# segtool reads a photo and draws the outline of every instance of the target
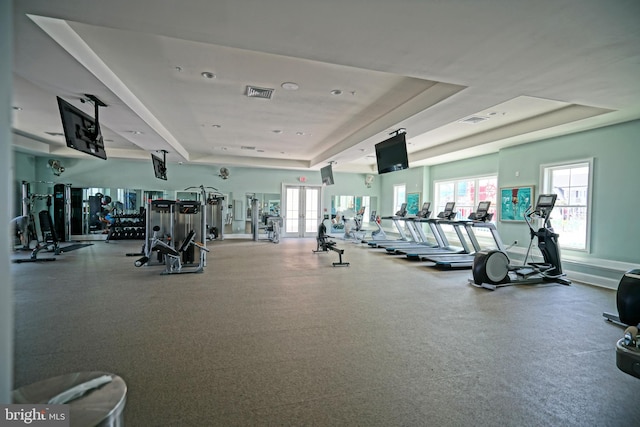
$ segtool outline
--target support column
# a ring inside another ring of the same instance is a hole
[[[0,229],[0,271],[7,272],[11,269],[10,251],[11,241],[10,223],[14,198],[12,194],[13,166],[11,119],[13,113],[12,106],[12,62],[13,54],[12,50],[13,30],[12,20],[13,14],[13,2],[9,0],[0,0],[0,57],[4,59],[0,63]],[[10,403],[10,394],[13,384],[13,329],[14,321],[12,276],[5,274],[0,281],[0,403]]]

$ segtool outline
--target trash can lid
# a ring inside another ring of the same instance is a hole
[[[99,371],[92,371],[88,372],[78,372],[51,378],[21,387],[12,392],[12,400],[14,404],[49,404],[50,399],[74,387],[107,375],[111,377],[111,381],[87,392],[81,396],[68,402],[70,423],[71,426],[97,426],[101,424],[111,425],[104,421],[119,419],[122,415],[126,400],[127,387],[123,379],[117,375],[111,373]]]

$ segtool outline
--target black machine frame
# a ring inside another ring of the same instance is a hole
[[[492,290],[502,286],[522,284],[537,284],[547,282],[554,282],[569,286],[571,282],[562,271],[558,234],[554,232],[550,222],[550,216],[557,198],[557,194],[540,194],[534,209],[529,208],[524,217],[530,231],[530,242],[522,265],[512,265],[506,252],[501,250],[481,251],[475,255],[473,265],[473,278],[469,280],[472,285]],[[536,237],[538,241],[538,246],[545,262],[527,262],[531,253],[532,244]],[[543,220],[543,226],[535,230],[530,219],[534,215]]]

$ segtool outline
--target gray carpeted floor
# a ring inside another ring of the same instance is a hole
[[[615,292],[578,284],[507,287],[492,292],[467,285],[468,271],[440,271],[349,242],[339,242],[351,267],[331,267],[338,254],[313,254],[315,240],[283,239],[280,244],[233,240],[213,243],[204,274],[160,276],[161,266],[136,268],[125,253],[139,251],[140,241],[102,243],[61,255],[55,263],[12,264],[15,291],[15,387],[73,371],[102,370],[117,373],[125,379],[129,389],[124,421],[130,426],[296,425],[433,426],[623,426],[637,424],[640,381],[621,372],[615,367],[615,344],[623,330],[603,320],[602,311],[615,311]]]

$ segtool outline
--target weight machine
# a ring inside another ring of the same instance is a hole
[[[146,236],[143,248],[143,256],[134,262],[135,267],[149,265],[155,252],[157,261],[165,265],[165,269],[162,274],[191,273],[201,273],[206,265],[206,255],[209,251],[206,246],[207,224],[207,217],[206,213],[207,199],[206,191],[204,186],[200,186],[200,201],[186,201],[152,200],[147,203]],[[183,269],[184,264],[195,264],[195,249],[199,252],[197,264],[189,269]],[[202,236],[202,242],[196,241],[196,236]],[[195,187],[188,187],[186,191]]]
[[[60,240],[56,231],[50,211],[53,198],[51,194],[36,194],[30,192],[30,186],[28,182],[22,181],[22,215],[13,219],[11,222],[15,225],[16,235],[19,239],[22,247],[19,249],[25,251],[32,250],[30,258],[22,259],[15,259],[14,262],[19,263],[45,261],[55,261],[57,258],[38,258],[38,254],[44,250],[59,255],[62,251],[59,245]],[[38,214],[38,221],[42,239],[41,241],[38,235],[34,212],[36,202],[45,199],[47,208],[42,210]],[[31,241],[36,241],[33,251],[31,248]]]
[[[151,250],[163,254],[165,269],[162,274],[197,273],[202,273],[205,265],[205,254],[210,250],[203,244],[195,240],[196,234],[195,230],[191,230],[184,239],[178,250],[156,237],[160,228],[156,226],[153,228],[154,236],[151,242]],[[189,254],[193,247],[197,247],[200,252],[200,259],[198,264],[193,269],[183,270],[183,265],[182,258],[186,257],[189,258],[193,256]]]

